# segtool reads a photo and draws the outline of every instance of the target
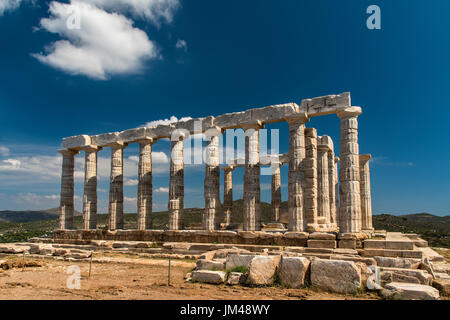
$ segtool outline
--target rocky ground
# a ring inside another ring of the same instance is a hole
[[[194,300],[207,299],[243,299],[276,299],[327,300],[380,299],[375,293],[363,293],[345,295],[318,291],[313,288],[301,289],[286,289],[279,287],[252,288],[240,286],[214,285],[186,282],[184,278],[186,274],[195,267],[195,260],[171,260],[171,285],[167,286],[168,274],[168,260],[147,258],[118,253],[96,254],[89,279],[89,261],[80,262],[56,260],[52,258],[39,258],[8,255],[0,255],[0,299],[167,299],[171,300],[180,299],[190,299]],[[74,265],[80,266],[81,274],[81,286],[80,290],[67,288],[68,268]]]

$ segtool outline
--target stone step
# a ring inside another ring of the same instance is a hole
[[[409,240],[376,240],[368,239],[364,241],[364,248],[367,249],[381,249],[402,250],[414,250],[414,242],[408,239]]]
[[[362,252],[362,256],[369,257],[381,256],[382,257],[392,257],[411,258],[422,259],[423,257],[423,252],[418,250],[403,250],[381,249],[364,249]]]

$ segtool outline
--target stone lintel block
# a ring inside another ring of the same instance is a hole
[[[225,114],[219,116],[214,119],[214,126],[216,126],[225,129],[230,129],[241,128],[241,123],[244,122],[248,122],[252,120],[251,117],[251,112],[237,112],[233,113],[229,113]]]
[[[357,106],[352,106],[350,107],[341,109],[336,112],[339,118],[344,119],[354,117],[356,117],[363,113],[361,107]]]
[[[175,123],[174,125],[175,129],[182,129],[186,130],[190,132],[190,134],[198,134],[202,133],[208,129],[209,129],[217,126],[214,124],[214,117],[212,116],[208,116],[208,117],[192,119],[180,122]],[[217,127],[222,128],[218,126]]]
[[[310,248],[326,248],[335,249],[336,247],[336,241],[334,240],[313,240],[311,239],[307,241],[307,246]]]
[[[310,234],[309,235],[309,239],[322,240],[336,240],[336,234],[332,233],[318,232],[314,232]]]
[[[306,122],[307,116],[303,113],[299,115],[299,106],[295,103],[288,103],[282,104],[269,106],[261,108],[253,109],[246,111],[251,114],[251,120],[255,121],[259,121],[263,123],[271,123],[283,121],[287,118],[294,117],[298,115],[304,118]]]
[[[350,92],[347,92],[336,95],[330,95],[318,97],[310,99],[303,99],[300,108],[301,112],[306,112],[310,117],[335,113],[339,110],[347,108],[351,106],[351,101]]]
[[[62,145],[64,149],[69,149],[80,150],[80,148],[87,145],[91,145],[91,137],[87,135],[77,135],[79,136],[75,136],[64,138],[63,139]]]
[[[301,232],[289,231],[291,232],[286,232],[284,233],[284,237],[290,239],[308,239],[309,235],[309,233],[305,232]]]
[[[91,143],[101,147],[107,147],[115,144],[119,142],[122,142],[119,137],[119,132],[116,132],[112,133],[108,133],[97,135],[91,136]]]
[[[369,161],[371,158],[371,154],[360,154],[359,157],[360,162],[367,161]]]

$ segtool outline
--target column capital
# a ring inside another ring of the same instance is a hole
[[[362,114],[362,110],[361,107],[356,106],[352,106],[338,111],[336,113],[339,118],[344,119],[352,117],[357,117]]]
[[[96,152],[102,150],[103,148],[96,145],[87,145],[80,147],[81,152],[82,151],[89,152]]]
[[[125,143],[121,141],[116,141],[118,142],[114,142],[107,145],[104,147],[108,147],[118,149],[123,149],[128,146],[128,143]]]
[[[79,153],[79,151],[78,150],[68,149],[61,149],[57,151],[59,152],[59,153],[63,155],[73,156]]]
[[[250,130],[248,129],[253,129],[257,130],[262,129],[264,128],[264,124],[260,121],[258,120],[256,121],[244,122],[240,124],[240,127],[245,131]]]
[[[305,128],[305,136],[317,138],[317,130],[314,128]]]
[[[138,143],[141,145],[146,145],[155,143],[158,139],[149,137],[145,137],[145,138],[140,139],[135,142]]]
[[[360,153],[359,158],[359,160],[362,161],[369,161],[371,158],[371,154],[363,154],[361,155]]]
[[[295,114],[288,117],[284,119],[286,122],[291,123],[297,123],[299,122],[304,123],[309,122],[309,117],[306,112],[302,112]]]
[[[334,162],[337,163],[340,161],[340,158],[336,156],[334,159]]]

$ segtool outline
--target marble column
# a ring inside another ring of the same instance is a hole
[[[83,229],[97,229],[97,152],[102,149],[98,147],[93,145],[82,148],[84,149],[85,155],[85,177],[84,184],[83,207]]]
[[[334,151],[328,154],[328,167],[331,172],[330,177],[331,177],[330,184],[330,213],[333,220],[333,227],[338,228],[339,226],[339,187],[338,170],[338,166],[339,158],[334,155]]]
[[[73,229],[74,201],[74,156],[79,152],[72,150],[68,150],[59,150],[63,157],[62,166],[61,184],[60,203],[60,216],[59,229],[64,230]]]
[[[219,128],[211,128],[205,131],[206,143],[206,159],[204,187],[205,208],[203,216],[203,230],[212,231],[220,228],[221,216],[220,212],[221,208],[220,199],[220,170],[219,163],[220,165],[219,150],[219,138],[223,131]]]
[[[260,194],[260,175],[259,152],[259,130],[263,128],[263,126],[258,120],[257,122],[241,125],[245,132],[245,163],[244,186],[244,211],[243,215],[244,219],[243,227],[244,231],[257,231],[261,230],[261,217]]]
[[[330,192],[329,183],[328,160],[328,152],[331,151],[326,141],[326,136],[321,136],[319,140],[317,151],[317,160],[318,190],[318,220],[319,224],[326,225],[322,227],[328,228],[331,222],[330,213]]]
[[[304,193],[306,186],[304,169],[304,160],[306,156],[305,137],[305,123],[309,121],[308,117],[304,112],[293,117],[286,119],[289,125],[289,162],[288,185],[288,231],[306,231],[306,225],[304,199]]]
[[[359,155],[360,173],[360,182],[361,204],[361,208],[362,224],[361,229],[367,231],[373,231],[372,218],[371,192],[370,181],[370,173],[369,162],[371,158],[371,154]]]
[[[171,146],[170,180],[169,191],[169,202],[168,206],[169,210],[169,217],[168,230],[180,230],[184,229],[184,219],[183,215],[184,201],[184,151],[183,142],[186,136],[183,132],[179,132],[174,136],[172,137]]]
[[[109,230],[113,231],[125,228],[124,227],[123,206],[124,197],[123,196],[123,150],[127,145],[123,143],[120,142],[110,145],[111,151],[111,171],[110,180],[109,203]]]
[[[280,218],[280,212],[282,196],[281,191],[281,168],[282,164],[280,162],[277,166],[272,166],[274,172],[272,172],[271,197],[272,215],[272,219],[271,217],[272,222],[279,222]]]
[[[223,200],[224,222],[224,224],[227,226],[231,224],[231,218],[233,202],[232,180],[232,176],[234,168],[233,166],[228,166],[230,167],[223,168],[224,173],[224,177]]]
[[[139,153],[138,176],[138,184],[137,207],[138,210],[137,225],[138,230],[148,230],[152,228],[152,144],[156,141],[151,138],[138,141],[140,149]]]
[[[339,175],[340,187],[340,233],[359,233],[361,230],[361,208],[360,189],[359,158],[358,131],[358,117],[362,112],[360,107],[350,107],[337,113],[341,123],[340,146],[340,152],[341,162]]]
[[[318,185],[317,162],[317,131],[313,128],[306,128],[305,131],[306,155],[304,162],[305,186],[304,198],[305,212],[305,216],[307,227],[307,231],[310,232],[319,231],[318,222]]]

